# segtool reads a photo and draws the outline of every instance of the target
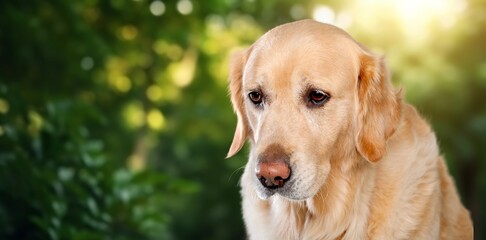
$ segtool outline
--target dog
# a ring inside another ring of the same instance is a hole
[[[401,91],[393,88],[384,58],[373,54],[344,31],[334,26],[310,20],[302,20],[279,26],[267,32],[247,49],[233,55],[230,68],[229,85],[231,101],[237,117],[237,125],[227,158],[235,155],[248,140],[251,145],[248,162],[240,179],[243,216],[249,239],[412,239],[473,239],[473,228],[469,213],[461,203],[453,181],[440,154],[434,133],[428,123],[422,119],[414,108],[403,101]]]

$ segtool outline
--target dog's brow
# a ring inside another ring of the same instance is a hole
[[[244,93],[245,93],[253,91],[262,91],[263,93],[263,89],[262,85],[256,84],[251,84],[253,85],[246,86],[244,89]]]
[[[258,76],[250,79],[252,80],[250,81],[245,81],[248,83],[244,84],[244,88],[246,91],[257,90],[255,89],[263,90],[264,82],[266,78],[265,76]]]

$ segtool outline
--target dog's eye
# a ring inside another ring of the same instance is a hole
[[[256,105],[261,105],[263,101],[263,96],[261,92],[257,91],[251,91],[248,95],[250,100]]]
[[[319,106],[323,104],[329,100],[330,96],[329,94],[321,90],[311,90],[308,95],[308,105],[311,107],[315,106]]]

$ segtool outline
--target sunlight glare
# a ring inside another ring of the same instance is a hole
[[[333,9],[328,6],[324,5],[320,5],[316,7],[313,12],[313,19],[315,20],[323,23],[334,24],[335,20],[335,13]]]
[[[353,16],[364,21],[369,21],[370,16],[375,16],[377,19],[386,14],[386,13],[391,14],[395,13],[404,32],[408,37],[419,42],[426,40],[434,23],[438,23],[440,27],[447,29],[454,25],[459,13],[461,13],[467,6],[467,2],[464,0],[396,0],[392,1],[386,0],[357,0],[353,14]]]
[[[453,24],[453,20],[458,11],[462,9],[464,4],[462,0],[396,0],[395,6],[402,21],[406,29],[414,28],[424,24],[429,24],[433,20],[437,19],[443,27],[449,27]]]

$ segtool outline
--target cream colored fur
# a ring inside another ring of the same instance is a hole
[[[432,239],[473,239],[473,230],[468,211],[462,205],[454,185],[439,151],[433,131],[412,106],[402,102],[401,93],[392,88],[383,58],[374,56],[343,31],[335,27],[308,20],[304,20],[280,26],[268,32],[247,50],[235,56],[232,63],[230,88],[232,102],[238,117],[238,124],[228,157],[239,151],[248,138],[251,145],[250,157],[241,180],[243,203],[243,214],[249,239]],[[273,144],[279,144],[290,156],[292,186],[270,195],[261,185],[255,175],[255,168],[260,154]],[[331,99],[322,106],[311,108],[305,105],[305,93],[307,88],[316,88],[330,93]],[[257,108],[248,98],[248,93],[256,89],[262,90],[264,97],[263,108]]]

